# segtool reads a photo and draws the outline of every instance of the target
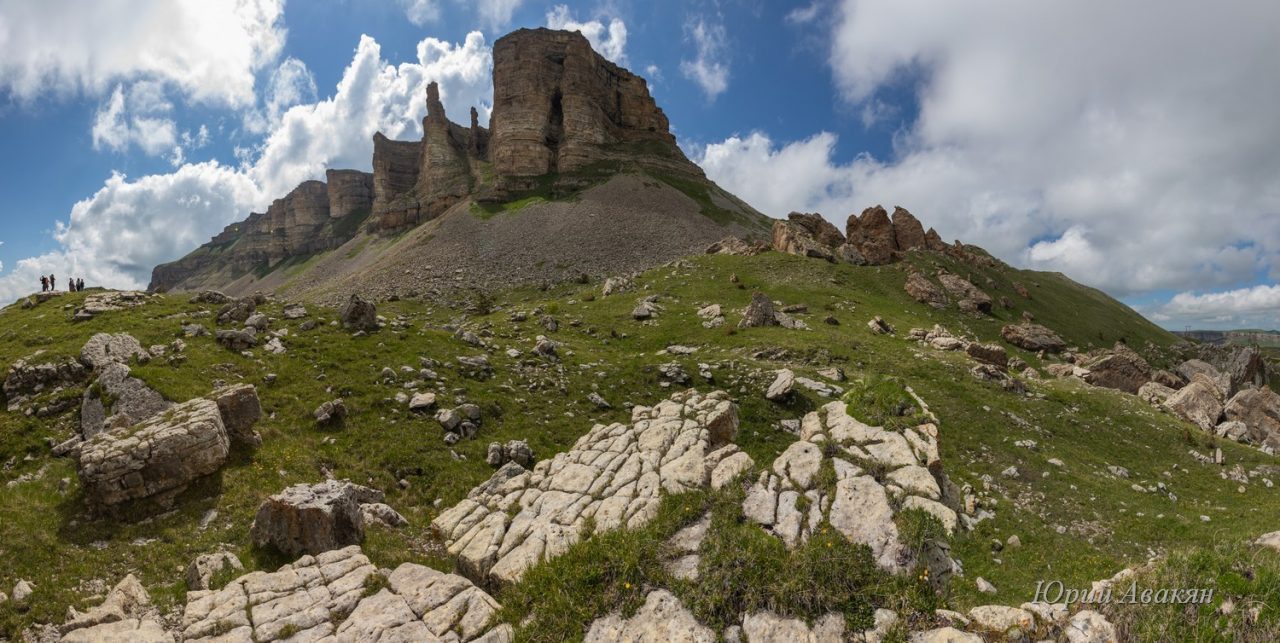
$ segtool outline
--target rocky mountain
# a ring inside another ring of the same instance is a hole
[[[1202,343],[1218,345],[1230,344],[1245,345],[1254,345],[1272,347],[1280,347],[1280,331],[1249,329],[1245,330],[1198,330],[1174,331],[1180,336]]]
[[[479,125],[474,107],[467,126],[448,120],[435,82],[428,85],[421,141],[394,141],[377,132],[373,140],[372,174],[349,170],[328,170],[325,183],[307,180],[266,210],[230,227],[184,258],[154,268],[150,291],[284,287],[282,270],[355,242],[343,255],[443,218],[483,219],[496,213],[527,209],[518,220],[505,216],[496,230],[476,231],[472,222],[454,221],[424,234],[434,237],[459,227],[481,235],[452,245],[439,261],[466,267],[468,255],[493,256],[500,266],[481,275],[464,270],[462,281],[429,273],[395,281],[423,291],[438,287],[486,285],[495,275],[501,284],[535,277],[554,280],[602,270],[633,271],[661,263],[730,235],[762,237],[767,218],[712,183],[678,148],[665,115],[650,95],[644,79],[602,58],[578,32],[522,29],[501,38],[494,45],[494,105],[489,129]],[[563,264],[560,248],[599,247],[600,259],[559,271],[530,270],[538,264]],[[419,263],[400,247],[355,261],[363,269],[372,263]],[[331,266],[326,278],[305,280],[312,289],[332,285],[332,276],[348,274],[343,266]],[[594,201],[588,190],[608,185],[602,202],[576,209],[574,203]],[[538,239],[547,222],[532,223],[539,216],[555,219],[555,236]],[[637,176],[646,189],[636,191]],[[268,285],[256,283],[274,274]]]

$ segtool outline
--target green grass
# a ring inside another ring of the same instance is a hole
[[[69,605],[82,610],[95,603],[79,585],[94,577],[111,584],[134,572],[165,612],[184,603],[183,568],[196,556],[228,545],[251,570],[275,569],[286,560],[251,546],[247,530],[260,501],[290,484],[321,480],[321,469],[380,489],[411,524],[401,529],[371,528],[364,550],[380,568],[411,561],[449,570],[452,564],[427,528],[430,520],[492,474],[483,461],[488,442],[527,438],[540,459],[565,450],[596,422],[628,421],[625,403],[650,404],[671,394],[658,377],[657,364],[678,361],[702,391],[723,387],[739,401],[742,422],[736,442],[764,468],[795,438],[775,426],[830,401],[803,390],[784,406],[762,399],[775,369],[787,366],[810,378],[827,365],[844,368],[859,417],[900,418],[901,385],[910,385],[938,417],[943,467],[954,483],[986,491],[996,517],[952,538],[952,552],[966,569],[941,598],[920,591],[917,578],[886,579],[868,571],[859,549],[818,537],[807,547],[788,553],[776,539],[735,518],[733,492],[682,495],[665,502],[660,518],[643,530],[595,536],[497,596],[508,614],[534,617],[521,636],[540,640],[581,636],[584,622],[614,609],[635,609],[648,589],[667,586],[707,623],[722,624],[761,606],[808,619],[837,608],[861,626],[873,607],[926,611],[934,600],[957,610],[984,603],[1016,604],[1031,597],[1038,579],[1057,579],[1080,587],[1161,552],[1176,558],[1241,543],[1278,527],[1280,490],[1265,487],[1260,478],[1279,479],[1275,458],[1232,443],[1221,444],[1229,466],[1259,472],[1245,488],[1221,477],[1223,467],[1198,463],[1188,451],[1208,449],[1189,426],[1127,395],[1066,380],[1030,381],[1031,397],[1016,396],[970,377],[967,357],[920,347],[902,338],[908,328],[938,325],[991,342],[1026,310],[1081,349],[1124,340],[1159,363],[1176,339],[1102,294],[1055,275],[965,264],[933,255],[913,254],[909,261],[927,271],[946,267],[1014,306],[981,318],[927,308],[902,291],[906,266],[856,267],[769,253],[757,257],[701,256],[639,276],[634,292],[586,301],[581,283],[494,293],[488,306],[468,312],[439,301],[403,301],[378,305],[380,314],[409,324],[357,338],[327,323],[307,333],[281,318],[282,302],[262,307],[288,331],[286,355],[240,356],[205,338],[187,339],[186,361],[154,360],[133,373],[174,401],[209,394],[215,381],[256,383],[267,415],[258,426],[265,443],[256,451],[237,450],[220,473],[194,485],[179,498],[175,510],[146,520],[89,519],[71,461],[50,457],[49,446],[71,436],[77,412],[44,419],[0,411],[0,483],[44,473],[0,493],[0,585],[7,591],[21,577],[36,584],[33,609],[24,613],[0,604],[0,636],[12,637],[32,622],[61,622]],[[139,308],[72,323],[69,316],[87,293],[61,296],[27,311],[11,306],[0,311],[0,368],[42,349],[41,360],[75,355],[95,332],[130,332],[145,346],[172,342],[184,322],[213,326],[212,306],[188,304],[186,295],[163,296]],[[444,400],[459,392],[486,410],[479,436],[447,449],[438,424],[392,399],[405,389],[379,381],[383,366],[419,368],[421,358],[437,360]],[[653,562],[668,534],[711,509],[714,534],[704,546],[704,580],[692,585],[670,581]],[[730,331],[756,288],[785,303],[807,303],[808,332],[766,327]],[[453,358],[479,353],[443,327],[464,318],[469,328],[492,331],[494,378],[481,382],[462,377]],[[508,346],[527,352],[544,329],[530,313],[528,322],[510,322],[510,312],[540,309],[560,320],[561,365],[506,357]],[[319,429],[310,416],[317,404],[341,395],[352,411],[341,429]],[[637,296],[656,293],[665,309],[654,324],[639,324],[629,317]],[[721,303],[728,317],[726,328],[704,329],[694,311],[708,303]],[[1212,564],[1232,566],[1243,553],[1225,549],[1185,573],[1210,578]],[[902,531],[918,541],[936,534],[928,523],[903,515]],[[899,329],[898,337],[872,335],[864,323],[877,314]],[[699,347],[693,355],[657,355],[672,342]],[[978,575],[1000,588],[996,596],[979,595],[972,585]],[[1017,534],[1023,546],[994,551],[990,542]],[[1131,490],[1134,483],[1164,486],[1176,496]],[[594,390],[614,406],[601,412],[585,399]],[[714,384],[697,377],[699,362],[713,364]],[[1276,604],[1266,584],[1243,589]],[[336,312],[309,305],[312,316],[328,322]],[[219,513],[205,531],[196,526],[210,508]],[[1113,478],[1107,465],[1127,467],[1130,479]],[[1010,353],[1040,367],[1035,355],[1010,347]],[[1030,300],[1014,293],[1014,281],[1028,287]],[[1010,465],[1020,470],[1016,479],[1000,475]],[[764,348],[781,359],[753,356]],[[1014,446],[1029,438],[1036,449]]]
[[[501,203],[483,203],[473,201],[470,206],[470,214],[482,219],[488,219],[499,214],[515,214],[532,205],[549,202],[547,198],[538,194],[515,200]]]
[[[1280,615],[1274,607],[1280,603],[1280,554],[1235,542],[1225,541],[1201,548],[1179,551],[1133,578],[1118,584],[1113,590],[1113,596],[1121,596],[1136,588],[1132,595],[1139,602],[1114,605],[1104,611],[1116,626],[1121,640],[1256,642],[1280,640]],[[1202,604],[1142,604],[1142,591],[1172,588],[1212,590],[1212,599]]]
[[[701,214],[723,226],[735,223],[750,227],[754,223],[746,214],[728,209],[716,203],[712,196],[713,187],[705,181],[700,181],[689,177],[679,176],[667,173],[655,172],[654,177],[682,192],[698,204]]]

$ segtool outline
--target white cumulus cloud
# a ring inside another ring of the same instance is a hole
[[[1195,2],[1146,0],[1122,3],[998,0],[954,3],[919,0],[844,0],[835,10],[829,60],[835,82],[854,114],[871,127],[900,106],[886,104],[905,86],[914,93],[919,114],[895,134],[888,158],[861,156],[838,162],[833,135],[820,133],[799,141],[774,141],[761,132],[704,146],[702,160],[711,176],[773,214],[816,208],[841,225],[849,214],[876,203],[905,206],[949,239],[958,238],[985,246],[1014,265],[1058,271],[1122,297],[1162,291],[1234,289],[1262,274],[1280,279],[1280,183],[1280,121],[1273,117],[1280,91],[1271,63],[1280,58],[1280,4],[1227,2],[1208,10]]]
[[[245,129],[252,133],[260,134],[279,124],[284,111],[293,105],[312,102],[316,100],[317,91],[314,76],[303,61],[290,57],[283,61],[272,73],[265,91],[265,105],[260,109],[247,110],[244,117]]]
[[[238,107],[253,104],[255,72],[276,58],[283,45],[286,32],[282,24],[283,0],[96,0],[88,3],[71,0],[0,0],[0,91],[7,91],[27,102],[47,93],[65,94],[79,92],[98,96],[120,81],[144,77],[168,82],[196,101]]]
[[[729,77],[730,72],[728,58],[727,32],[723,24],[716,22],[709,22],[703,17],[685,24],[686,37],[694,43],[695,53],[694,58],[682,60],[680,67],[684,76],[698,85],[709,100],[713,101],[719,95],[728,89]]]
[[[583,22],[577,21],[567,6],[562,4],[554,7],[546,13],[546,26],[553,29],[581,32],[588,40],[596,51],[606,58],[620,65],[627,65],[625,48],[628,34],[624,21],[617,17],[610,17],[607,27],[600,19]]]
[[[510,23],[515,12],[524,0],[473,0],[481,23],[496,31],[503,28]]]
[[[1280,328],[1280,286],[1262,284],[1249,287],[1218,292],[1201,293],[1183,292],[1175,295],[1165,304],[1153,307],[1147,313],[1154,319],[1177,327],[1188,326],[1195,328],[1251,328],[1274,329]]]
[[[440,11],[438,3],[434,0],[400,0],[400,4],[403,6],[406,13],[406,17],[415,25],[421,27],[439,20],[440,16]]]
[[[127,101],[122,85],[117,85],[111,95],[96,113],[91,130],[94,149],[126,152],[131,145],[135,145],[148,155],[155,156],[172,150],[179,137],[173,119],[157,115],[170,111],[171,106],[163,97],[162,91],[155,88],[153,83],[142,82],[131,88]]]

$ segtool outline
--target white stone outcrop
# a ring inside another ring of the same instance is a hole
[[[899,432],[869,426],[848,415],[844,402],[832,402],[805,416],[801,423],[801,440],[791,444],[757,480],[749,490],[743,504],[744,515],[784,541],[792,549],[806,542],[825,518],[835,530],[854,543],[869,545],[880,568],[899,573],[911,565],[910,554],[900,541],[893,517],[902,510],[919,509],[936,517],[950,533],[957,527],[957,513],[942,502],[942,483],[936,425],[926,424]],[[829,466],[835,482],[820,483],[821,471]],[[872,471],[883,472],[883,480],[872,475]]]
[[[216,591],[190,591],[181,623],[181,634],[188,643],[211,643],[215,641],[313,641],[331,643],[350,641],[436,641],[500,643],[511,640],[511,626],[490,627],[499,605],[493,598],[464,578],[411,563],[402,564],[383,579],[359,547],[353,546],[304,557],[271,573],[258,571],[243,576]],[[368,589],[375,580],[386,585],[372,594]]]
[[[589,518],[597,533],[621,527],[638,528],[654,518],[663,492],[674,494],[707,487],[721,461],[737,452],[729,443],[738,427],[737,408],[722,391],[703,395],[691,390],[679,393],[653,407],[635,407],[631,424],[596,425],[568,451],[539,462],[531,471],[509,462],[488,481],[472,490],[467,498],[436,517],[431,526],[444,540],[462,573],[478,582],[499,584],[516,581],[532,564],[557,556],[578,540]]]

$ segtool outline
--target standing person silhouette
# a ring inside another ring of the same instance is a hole
[[[50,291],[56,291],[56,284],[55,275],[51,274],[49,277],[50,287]]]
[[[42,275],[40,276],[41,288],[41,292],[47,292],[48,288],[48,280],[46,276]]]

